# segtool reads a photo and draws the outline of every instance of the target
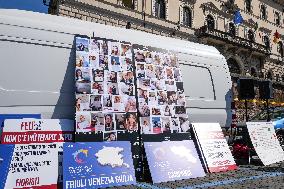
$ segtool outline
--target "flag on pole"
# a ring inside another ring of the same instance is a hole
[[[239,24],[243,23],[243,17],[241,15],[240,10],[237,10],[234,14],[234,23],[235,25],[239,25]]]
[[[275,43],[278,43],[280,39],[280,35],[276,29],[276,33],[275,31],[274,36],[273,42]]]

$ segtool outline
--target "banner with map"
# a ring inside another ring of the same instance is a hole
[[[272,122],[246,122],[251,141],[257,154],[265,166],[268,165],[275,163],[280,162],[284,160],[284,152],[276,136],[274,127]]]
[[[8,171],[5,187],[2,187],[7,189],[14,188],[25,188],[48,189],[57,189],[58,187],[57,183],[58,175],[58,160],[57,156],[58,152],[56,144],[31,144],[27,145],[15,144],[11,162]],[[5,169],[3,170],[0,171],[5,171]]]
[[[9,170],[10,165],[12,158],[14,149],[14,145],[8,145],[0,144],[0,171],[1,169],[0,178],[0,188],[3,189],[4,189],[7,177]]]
[[[189,121],[186,109],[186,102],[183,83],[182,76],[177,57],[174,53],[160,49],[136,45],[133,45],[135,61],[136,72],[138,92],[137,91],[138,101],[139,118],[141,129],[141,134],[182,133],[189,132]]]
[[[77,36],[76,39],[76,66],[75,70],[76,102],[76,141],[114,141],[119,140],[119,133],[135,133],[138,129],[138,125],[136,95],[133,59],[132,47],[131,43],[114,41],[114,40],[95,38],[82,37]]]
[[[221,126],[217,123],[192,123],[193,129],[200,149],[205,163],[207,165],[208,171],[212,173],[237,169],[237,167],[233,157],[226,140],[222,132]]]
[[[131,146],[130,142],[126,141],[117,141],[115,142],[99,142],[77,143],[64,143],[64,159],[63,163],[64,173],[64,181],[63,185],[64,189],[96,188],[100,188],[116,186],[136,184],[133,164],[131,150]]]
[[[171,181],[186,179],[192,178],[201,177],[205,176],[205,174],[198,155],[194,145],[193,141],[189,140],[185,140],[183,141],[175,141],[153,142],[144,142],[145,149],[148,163],[150,170],[153,183],[157,183]]]

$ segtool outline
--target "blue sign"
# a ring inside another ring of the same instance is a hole
[[[144,145],[153,183],[157,183],[185,179],[200,177],[206,176],[204,170],[202,166],[196,150],[193,141],[189,140],[183,141],[175,141],[153,142],[144,142]]]
[[[13,153],[14,149],[14,145],[4,145],[0,144],[0,171],[1,169],[0,178],[0,188],[4,188],[5,186],[6,181],[9,170],[9,168]]]
[[[100,142],[78,143],[65,143],[63,147],[63,188],[66,189],[94,188],[100,188],[116,186],[135,184],[136,183],[131,150],[131,146],[130,142],[124,141],[119,141],[115,142]]]

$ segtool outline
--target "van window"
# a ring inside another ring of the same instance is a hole
[[[184,83],[184,88],[186,97],[192,98],[194,99],[199,98],[203,99],[214,100],[214,90],[212,80],[213,82],[210,72],[208,68],[204,67],[197,66],[185,64],[180,64],[181,69]]]

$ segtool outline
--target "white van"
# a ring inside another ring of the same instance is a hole
[[[74,104],[75,100],[74,78],[75,60],[75,55],[74,38],[76,34],[92,36],[122,41],[169,50],[177,52],[182,71],[185,91],[187,98],[187,108],[189,116],[191,122],[218,122],[223,126],[229,126],[231,123],[231,112],[230,108],[231,100],[231,81],[228,67],[225,58],[213,47],[186,41],[165,37],[128,29],[120,28],[63,17],[31,12],[15,10],[0,10],[0,87],[0,114],[41,114],[41,118],[74,118],[75,112]]]

